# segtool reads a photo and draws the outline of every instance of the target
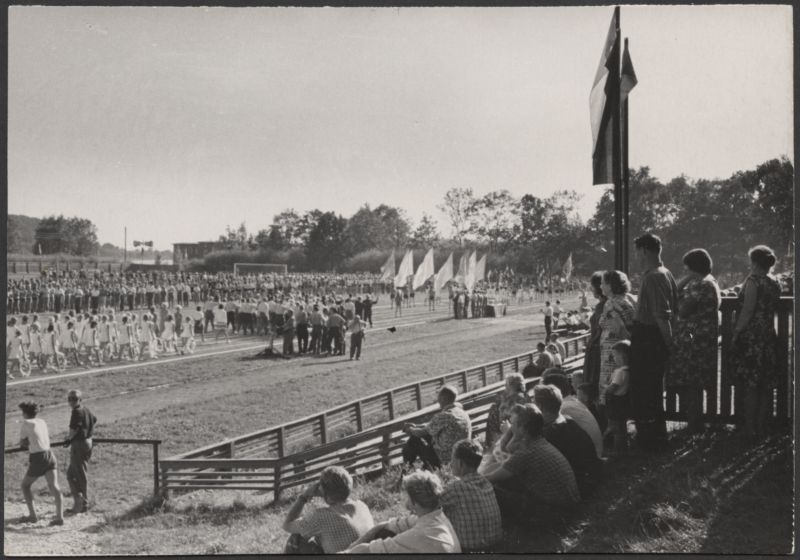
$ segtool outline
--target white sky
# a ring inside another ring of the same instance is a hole
[[[41,217],[52,213],[88,217],[98,226],[100,240],[122,246],[125,224],[129,239],[152,239],[158,248],[171,248],[171,243],[212,239],[244,220],[252,233],[269,225],[274,214],[285,208],[333,210],[349,217],[363,203],[402,206],[416,223],[424,211],[439,219],[444,234],[450,230],[436,207],[450,187],[471,187],[478,194],[502,188],[544,197],[559,189],[574,189],[585,195],[582,216],[589,218],[603,187],[591,187],[591,139],[588,98],[613,8],[196,8],[12,7],[9,12],[9,56],[8,191],[9,213]],[[647,165],[663,181],[684,173],[691,177],[723,177],[793,151],[792,17],[791,6],[622,7],[621,21],[640,83],[631,95],[631,166]]]

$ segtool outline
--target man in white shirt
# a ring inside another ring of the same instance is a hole
[[[412,554],[461,553],[461,547],[455,530],[440,506],[440,497],[443,492],[443,486],[437,475],[429,472],[422,471],[403,478],[403,488],[407,495],[406,506],[412,514],[405,517],[393,518],[384,523],[380,523],[368,531],[349,548],[342,552],[351,554],[366,553]],[[387,538],[376,538],[384,535]]]
[[[35,402],[24,402],[19,404],[23,416],[23,420],[20,430],[20,446],[29,450],[29,465],[21,485],[22,490],[30,515],[21,519],[22,522],[31,523],[36,523],[38,519],[34,506],[34,498],[31,488],[32,484],[41,476],[45,476],[51,494],[55,498],[56,516],[50,523],[51,526],[64,525],[63,517],[62,496],[58,481],[57,459],[50,449],[49,431],[46,423],[42,419],[36,418],[39,408]]]

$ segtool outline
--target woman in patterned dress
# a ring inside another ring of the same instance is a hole
[[[673,332],[673,348],[665,376],[667,387],[672,388],[678,393],[682,409],[686,411],[689,431],[695,433],[702,430],[702,390],[716,387],[720,292],[719,287],[712,274],[712,259],[705,249],[694,249],[684,254],[683,261],[686,274],[678,283],[679,298],[678,305],[678,315]]]
[[[742,308],[738,313],[733,335],[734,370],[733,374],[737,387],[745,391],[745,429],[747,434],[754,438],[762,438],[765,434],[766,423],[772,404],[772,391],[777,384],[778,374],[776,363],[777,339],[774,324],[774,319],[781,292],[779,282],[769,273],[776,261],[774,253],[769,247],[761,245],[750,249],[751,272],[745,281],[739,296]]]
[[[616,270],[610,270],[603,273],[601,288],[606,300],[603,305],[603,310],[598,323],[601,331],[600,338],[600,374],[598,392],[600,403],[604,408],[605,402],[605,393],[614,370],[618,367],[614,362],[612,347],[620,340],[629,339],[635,316],[635,307],[629,292],[631,286],[626,274]]]
[[[590,327],[590,334],[586,346],[584,361],[584,375],[583,382],[591,385],[595,388],[593,394],[597,394],[600,377],[601,365],[600,339],[601,335],[601,330],[599,324],[602,315],[604,303],[607,299],[602,290],[602,279],[605,271],[598,271],[592,274],[590,283],[593,295],[598,302],[595,306],[589,319]]]

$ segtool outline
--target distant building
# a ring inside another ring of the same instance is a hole
[[[193,243],[173,243],[173,263],[181,267],[185,265],[187,261],[204,257],[208,254],[223,247],[218,241],[202,241]]]

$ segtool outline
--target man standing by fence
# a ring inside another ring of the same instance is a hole
[[[643,271],[636,315],[631,334],[630,391],[633,417],[636,423],[636,445],[643,450],[657,450],[666,444],[666,426],[663,407],[663,379],[672,339],[672,324],[677,308],[678,292],[676,283],[670,271],[664,267],[661,258],[662,243],[658,236],[647,233],[634,240],[636,253]]]
[[[68,394],[68,402],[72,410],[69,426],[69,433],[65,446],[70,448],[70,461],[67,471],[67,478],[74,503],[73,509],[67,512],[74,514],[83,513],[88,510],[88,465],[92,452],[92,440],[94,428],[97,420],[90,410],[82,404],[82,396],[81,391],[72,389]]]

